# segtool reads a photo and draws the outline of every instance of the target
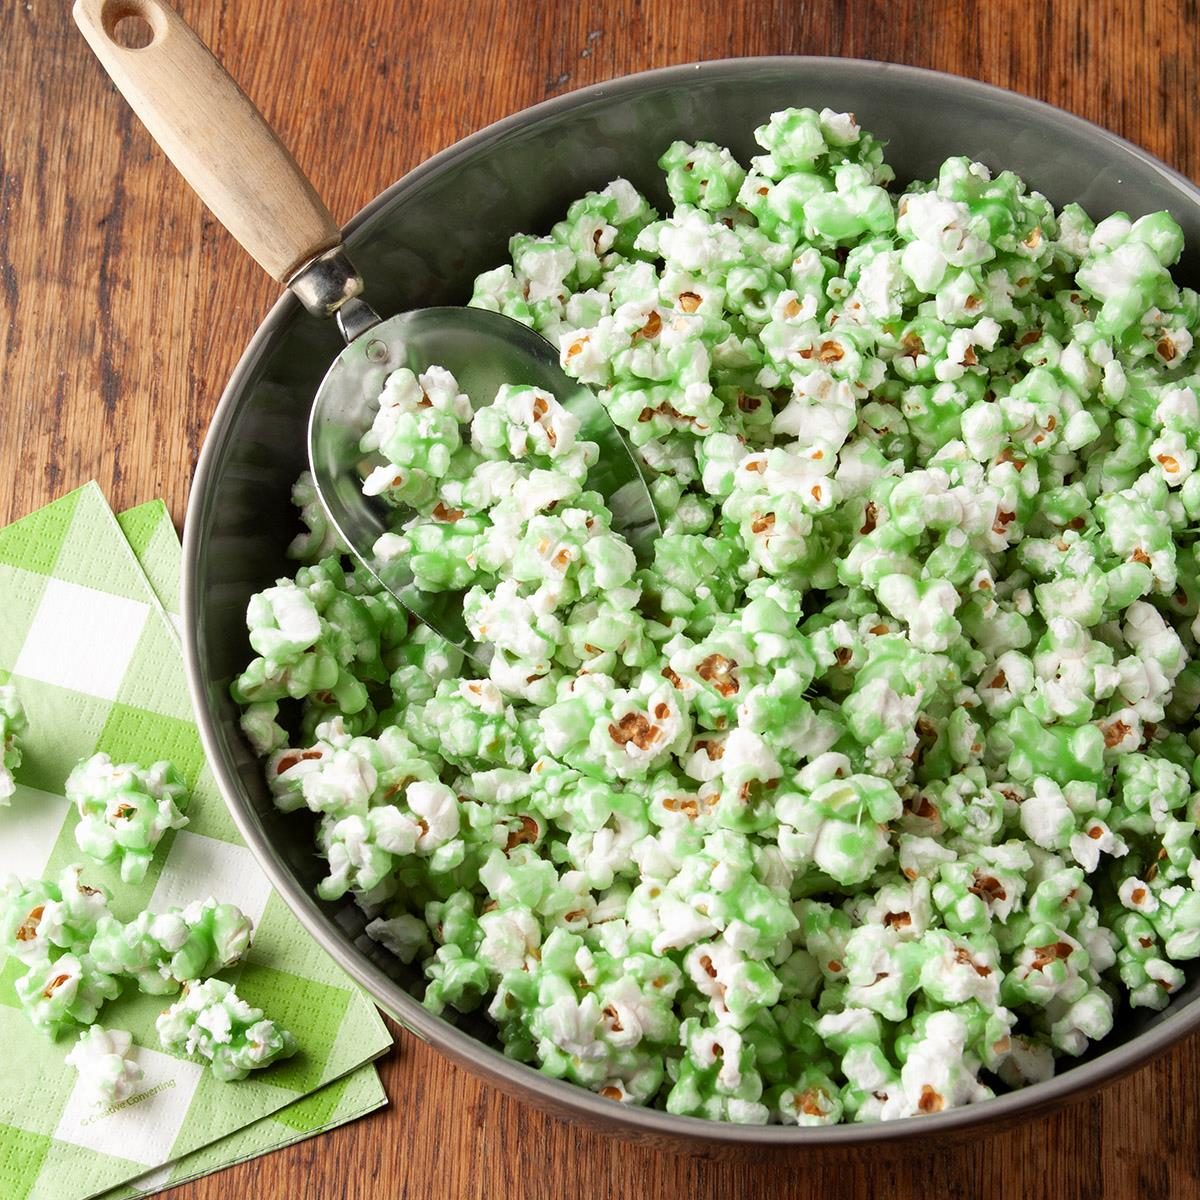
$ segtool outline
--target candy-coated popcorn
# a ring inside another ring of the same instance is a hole
[[[104,1003],[117,997],[120,989],[118,980],[99,969],[86,953],[78,955],[69,952],[52,959],[40,959],[15,981],[15,992],[23,1010],[35,1028],[53,1038],[70,1031],[91,1025]]]
[[[56,881],[36,880],[25,882],[11,876],[0,885],[0,939],[5,950],[24,962],[32,964],[48,960],[59,951],[88,952],[100,922],[108,917],[108,895],[103,888],[85,885],[80,878],[81,867],[72,864],[63,870]]]
[[[75,834],[79,849],[98,862],[118,862],[123,882],[138,883],[144,878],[155,850],[165,833],[187,825],[186,809],[190,793],[174,766],[165,760],[144,770],[135,764],[114,765],[106,754],[99,753],[78,764],[66,781],[66,796],[80,815]]]
[[[847,114],[796,107],[770,116],[748,161],[713,143],[682,139],[660,149],[670,210],[660,214],[624,179],[578,199],[548,230],[511,239],[508,262],[478,277],[471,303],[518,319],[548,338],[567,374],[593,390],[642,468],[663,529],[652,545],[626,537],[624,506],[596,489],[600,447],[559,399],[516,378],[492,395],[471,395],[435,363],[393,373],[362,447],[387,529],[375,550],[407,564],[418,588],[463,609],[473,658],[416,622],[361,569],[347,570],[306,477],[297,482],[302,569],[256,595],[246,609],[253,659],[232,688],[279,809],[317,813],[324,899],[350,895],[366,916],[365,945],[414,965],[431,1011],[477,1012],[509,1055],[612,1100],[723,1120],[811,1124],[918,1117],[1038,1082],[1109,1035],[1121,1006],[1163,1008],[1200,952],[1200,743],[1192,726],[1200,697],[1200,297],[1171,279],[1183,234],[1166,212],[1134,219],[1054,206],[1013,174],[955,156],[929,179],[893,190],[882,144]],[[5,937],[28,925],[27,963],[70,952],[164,988],[181,978],[139,926],[50,920],[65,884],[11,890],[3,912]]]
[[[9,805],[15,788],[13,773],[21,764],[22,754],[20,739],[27,727],[28,722],[15,688],[11,685],[0,686],[0,805]]]
[[[128,1031],[93,1025],[83,1032],[64,1060],[78,1071],[85,1105],[95,1110],[101,1110],[129,1099],[145,1074],[132,1055],[132,1036]]]
[[[239,962],[249,949],[253,924],[236,906],[210,900],[195,902],[182,909],[174,908],[159,914],[144,911],[124,925],[109,914],[99,920],[90,951],[93,962],[106,973],[133,978],[143,992],[159,995],[172,994],[189,981],[205,978]]]
[[[210,979],[188,984],[180,998],[157,1018],[156,1029],[164,1049],[169,1053],[179,1055],[197,1055],[209,1061],[214,1076],[223,1082],[244,1079],[251,1070],[265,1068],[277,1060],[292,1056],[298,1050],[298,1043],[291,1033],[281,1028],[239,997],[231,984],[217,979]]]

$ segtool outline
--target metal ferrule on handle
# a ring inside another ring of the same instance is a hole
[[[369,306],[359,299],[363,289],[363,281],[345,252],[344,246],[339,244],[311,259],[286,281],[288,287],[310,313],[325,318],[336,315],[339,327],[347,342],[378,323],[380,318]]]

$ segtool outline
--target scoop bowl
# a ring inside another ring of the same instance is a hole
[[[476,407],[491,400],[504,383],[530,385],[551,393],[580,423],[579,438],[598,444],[598,459],[588,472],[587,486],[605,496],[611,509],[620,516],[619,527],[636,549],[648,550],[660,528],[646,483],[627,445],[594,393],[562,371],[557,350],[531,328],[498,313],[466,307],[437,307],[402,313],[369,327],[346,346],[325,375],[312,408],[308,429],[309,461],[320,501],[348,548],[402,604],[442,636],[478,658],[478,653],[463,618],[462,594],[458,591],[430,592],[416,588],[408,556],[387,557],[374,552],[376,541],[404,517],[396,509],[364,494],[361,483],[367,472],[383,460],[360,451],[361,437],[371,426],[385,381],[391,373],[405,366],[417,374],[435,364],[449,370]]]

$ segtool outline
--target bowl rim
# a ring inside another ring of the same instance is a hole
[[[1200,1025],[1200,998],[1166,1014],[1154,1027],[1046,1081],[979,1102],[915,1119],[808,1127],[789,1125],[746,1125],[671,1114],[659,1109],[613,1103],[581,1086],[547,1076],[533,1067],[512,1059],[426,1009],[364,954],[344,940],[331,917],[295,878],[275,850],[240,787],[238,776],[221,754],[217,733],[220,717],[209,707],[206,684],[200,673],[198,566],[206,510],[212,501],[212,482],[246,383],[278,333],[300,309],[299,302],[286,290],[275,302],[247,344],[222,393],[206,433],[189,494],[183,538],[182,596],[184,657],[190,695],[205,754],[235,824],[270,881],[303,926],[374,1002],[406,1029],[476,1075],[554,1115],[584,1120],[589,1126],[663,1142],[721,1143],[733,1147],[852,1147],[958,1134],[981,1125],[1004,1127],[1090,1093],[1149,1062]],[[862,77],[890,76],[938,87],[946,97],[970,94],[1027,113],[1049,127],[1065,127],[1134,156],[1200,208],[1200,189],[1187,177],[1132,142],[1088,120],[1040,100],[964,76],[891,62],[830,56],[755,56],[715,59],[656,68],[575,89],[520,110],[471,133],[418,164],[362,207],[342,228],[346,240],[404,193],[461,156],[509,133],[611,95],[688,83],[702,75],[739,74],[770,64],[797,68],[832,65]]]

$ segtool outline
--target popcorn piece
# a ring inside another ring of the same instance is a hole
[[[133,1044],[131,1034],[122,1029],[106,1029],[98,1025],[94,1025],[85,1030],[64,1060],[78,1071],[85,1104],[98,1111],[120,1104],[132,1096],[137,1085],[143,1077],[143,1070],[135,1060],[132,1051]]]
[[[55,1039],[63,1033],[93,1024],[103,1003],[118,996],[120,986],[115,979],[99,970],[86,954],[66,953],[52,960],[44,959],[32,965],[26,973],[15,981],[15,992],[24,1012],[36,1029]]]
[[[12,685],[0,686],[0,805],[10,805],[15,786],[12,773],[20,766],[22,759],[20,737],[27,727],[27,719],[15,689]]]
[[[80,867],[73,865],[64,869],[55,883],[39,880],[24,883],[11,876],[0,887],[0,935],[6,950],[25,963],[34,964],[46,961],[62,950],[83,954],[88,950],[99,924],[108,914],[108,895],[104,889],[85,885],[80,878]]]
[[[190,981],[204,978],[239,962],[248,952],[252,930],[251,922],[236,906],[218,903],[210,898],[182,909],[174,908],[160,914],[143,911],[126,925],[107,915],[99,920],[90,953],[98,968],[109,974],[135,978],[141,990],[150,994],[171,994]]]
[[[198,1055],[210,1062],[213,1075],[223,1082],[245,1079],[251,1070],[265,1068],[278,1059],[291,1057],[299,1048],[296,1039],[238,996],[230,984],[215,978],[189,984],[180,998],[157,1018],[156,1029],[165,1052],[178,1055]]]
[[[144,770],[133,764],[113,765],[106,754],[100,753],[76,766],[66,782],[67,799],[77,808],[80,819],[76,829],[76,841],[82,851],[98,862],[119,862],[122,880],[128,884],[143,880],[157,846],[165,832],[188,824],[181,810],[187,806],[188,791],[174,766],[164,760]]]

